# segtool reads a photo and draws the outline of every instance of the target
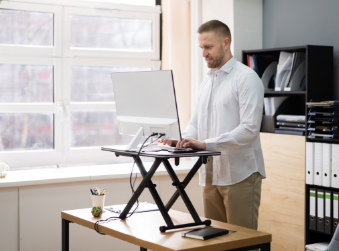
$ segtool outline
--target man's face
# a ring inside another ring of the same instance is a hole
[[[223,42],[221,38],[218,35],[211,31],[212,32],[206,32],[199,34],[198,41],[199,39],[199,45],[202,49],[203,50],[203,54],[202,54],[205,59],[207,63],[208,68],[216,68],[218,69],[222,67],[225,54],[225,52],[223,46]]]

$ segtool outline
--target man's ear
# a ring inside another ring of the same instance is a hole
[[[223,44],[226,50],[227,49],[231,46],[230,45],[231,41],[229,41],[231,40],[227,37],[223,39]]]

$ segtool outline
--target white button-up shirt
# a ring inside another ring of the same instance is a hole
[[[233,56],[225,65],[218,70],[212,69],[208,72],[208,76],[201,84],[195,109],[186,129],[182,133],[183,139],[188,137],[206,142],[206,150],[220,151],[222,155],[213,157],[213,185],[218,185],[222,186],[235,184],[241,182],[255,172],[259,172],[264,179],[265,173],[264,163],[259,134],[263,110],[264,96],[264,87],[259,77],[252,69],[237,61]],[[200,185],[205,186],[206,182],[206,175],[205,166],[200,167]]]

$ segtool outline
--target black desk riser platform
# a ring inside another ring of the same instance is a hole
[[[124,220],[127,216],[127,215],[145,188],[148,187],[148,188],[164,219],[167,225],[168,226],[161,226],[159,231],[164,232],[167,230],[195,226],[204,225],[208,226],[212,223],[209,219],[202,222],[184,189],[189,183],[204,162],[206,165],[208,156],[216,156],[222,154],[219,152],[205,151],[201,151],[193,153],[171,153],[166,151],[156,152],[141,152],[140,155],[136,152],[122,150],[102,147],[101,150],[114,152],[117,157],[119,156],[132,157],[137,165],[143,178],[141,182],[125,208],[119,217]],[[163,163],[167,171],[173,182],[172,185],[176,187],[177,191],[173,195],[166,205],[164,205],[156,189],[155,190],[156,185],[150,180],[161,163]],[[193,223],[174,225],[173,222],[168,213],[169,210],[179,197],[180,194],[186,206],[194,221]],[[175,164],[179,165],[179,157],[199,157],[198,160],[185,178],[183,182],[180,182],[177,176],[169,162],[168,159],[175,158]],[[143,157],[153,157],[156,159],[148,172],[146,170],[139,156]]]

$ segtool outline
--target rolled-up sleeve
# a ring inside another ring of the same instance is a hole
[[[219,151],[243,146],[252,142],[255,141],[259,134],[262,117],[263,110],[264,96],[264,88],[262,83],[260,79],[256,73],[250,73],[245,76],[244,80],[240,82],[238,86],[238,90],[240,118],[240,124],[236,128],[229,132],[222,134],[217,137],[211,138],[205,140],[206,146],[206,150],[215,150]]]

